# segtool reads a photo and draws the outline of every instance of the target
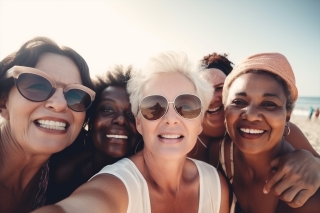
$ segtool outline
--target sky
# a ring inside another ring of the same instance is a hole
[[[186,53],[193,61],[197,62],[210,53],[216,52],[229,54],[229,59],[235,63],[253,54],[264,52],[279,52],[287,57],[295,73],[299,96],[320,96],[320,0],[264,0],[259,1],[251,0],[112,0],[4,0],[0,0],[0,60],[17,49],[26,41],[37,36],[45,36],[50,38],[60,45],[69,46],[78,52],[88,63],[92,77],[98,74],[102,74],[117,64],[121,64],[125,66],[132,64],[137,69],[143,66],[149,57],[165,51],[181,51]]]

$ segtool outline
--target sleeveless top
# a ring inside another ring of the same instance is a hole
[[[225,173],[226,177],[229,177],[228,174],[226,167],[225,148],[224,150],[226,136],[224,137],[221,142],[219,158],[222,168]],[[237,201],[237,199],[233,191],[232,194],[232,200],[230,209],[230,213],[243,213],[243,212],[240,206]],[[235,143],[231,142],[230,147],[230,164],[231,174],[229,174],[230,176],[229,181],[231,184],[233,183],[234,171],[233,151],[234,144]]]
[[[45,205],[46,198],[46,194],[49,178],[49,166],[47,161],[42,167],[41,170],[41,176],[39,182],[38,189],[33,202],[32,210],[34,210],[41,207]]]
[[[127,190],[128,195],[129,199],[127,213],[151,213],[151,209],[149,193],[148,186],[146,181],[134,163],[128,158],[124,158],[113,164],[105,166],[101,171],[92,177],[89,181],[95,176],[101,174],[110,174],[115,176],[121,180],[124,184]],[[198,213],[219,213],[221,200],[221,186],[219,176],[215,168],[209,164],[193,159],[187,158],[194,162],[197,167],[199,174],[200,187],[199,192],[199,204]]]

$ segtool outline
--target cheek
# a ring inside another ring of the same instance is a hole
[[[78,113],[80,112],[76,113],[75,111],[73,115],[74,119],[74,127],[77,132],[77,134],[79,133],[84,123],[84,121],[86,113],[84,112]]]
[[[233,130],[232,128],[237,120],[238,116],[239,118],[239,113],[236,111],[229,108],[226,108],[225,111],[225,118],[227,131],[229,132]]]

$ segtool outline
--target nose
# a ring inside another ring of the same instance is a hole
[[[173,124],[177,123],[177,121],[179,116],[175,109],[174,110],[174,106],[173,102],[168,102],[168,109],[165,115],[164,116],[165,122],[169,124]]]
[[[262,115],[260,111],[258,106],[248,105],[247,107],[243,109],[245,111],[242,113],[242,117],[247,120],[250,121],[261,121],[262,119]]]
[[[64,96],[64,94],[62,88],[57,88],[53,95],[46,101],[45,106],[48,109],[58,112],[63,112],[67,110],[68,106],[67,107],[67,102]]]
[[[115,124],[122,126],[127,125],[127,120],[124,114],[124,112],[120,112],[116,114],[115,113],[114,119],[113,117],[112,123]]]

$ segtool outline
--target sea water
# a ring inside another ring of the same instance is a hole
[[[311,106],[314,110],[315,111],[318,107],[320,110],[320,97],[309,97],[299,96],[295,104],[294,110],[293,110],[292,114],[297,116],[301,116],[308,117],[310,113],[310,110]]]

